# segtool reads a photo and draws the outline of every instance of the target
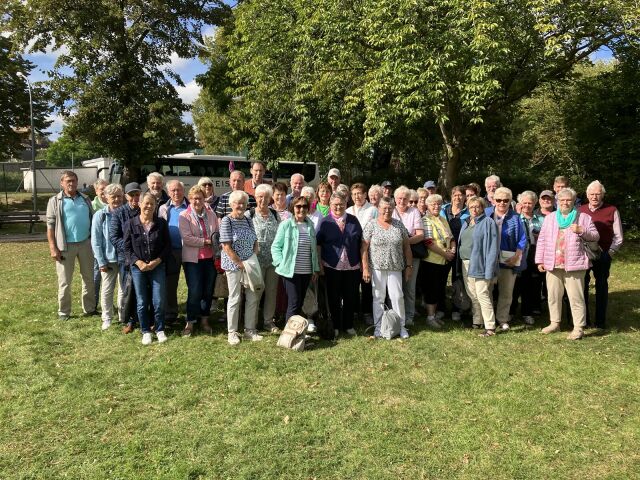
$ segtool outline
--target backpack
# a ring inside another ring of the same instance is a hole
[[[277,345],[279,346],[297,351],[303,351],[305,347],[305,342],[306,332],[309,325],[307,319],[299,315],[295,315],[290,317],[283,331],[278,340]]]
[[[385,310],[383,313],[380,324],[380,336],[388,340],[400,335],[401,329],[402,320],[400,316],[393,310],[384,305]]]

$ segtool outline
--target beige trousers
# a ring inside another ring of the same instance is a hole
[[[278,279],[278,276],[275,271],[275,267],[271,265],[266,268],[262,267],[262,275],[265,286],[264,290],[258,298],[258,304],[261,298],[264,294],[263,317],[264,322],[272,322],[275,314]]]
[[[496,324],[496,319],[493,307],[492,298],[492,280],[488,280],[469,277],[468,272],[470,260],[462,260],[462,270],[465,287],[472,303],[473,325],[483,325],[486,330],[495,330]]]
[[[227,279],[229,294],[227,306],[227,321],[228,333],[237,332],[239,328],[241,306],[240,303],[242,296],[242,283],[241,285],[242,273],[241,269],[236,271],[227,271],[225,275]],[[244,288],[245,299],[244,326],[245,330],[255,330],[256,326],[259,298],[257,294],[248,288]]]
[[[82,305],[84,313],[91,313],[95,308],[95,293],[93,275],[94,258],[90,240],[88,239],[84,241],[75,243],[71,242],[67,242],[67,250],[61,252],[64,259],[60,261],[56,261],[56,270],[58,281],[58,301],[59,305],[58,312],[59,315],[70,315],[72,307],[71,296],[72,279],[75,267],[75,260],[78,259],[82,281]]]
[[[562,269],[555,269],[546,273],[548,303],[550,322],[553,324],[559,324],[561,320],[562,306],[562,300],[565,289],[570,303],[574,327],[583,329],[586,325],[586,311],[584,295],[584,287],[585,271],[583,270],[568,272]]]
[[[101,272],[101,298],[102,320],[105,321],[112,321],[113,317],[114,301],[114,294],[119,272],[117,263],[110,263],[107,265],[108,269],[106,272]]]
[[[496,316],[497,322],[501,325],[509,322],[509,312],[512,301],[514,287],[516,279],[516,274],[513,269],[505,268],[499,268],[498,279],[497,285],[499,290],[498,300],[496,307]]]

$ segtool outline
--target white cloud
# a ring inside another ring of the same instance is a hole
[[[59,48],[54,50],[53,45],[49,44],[46,48],[44,52],[39,51],[35,51],[27,54],[32,57],[50,57],[54,62],[61,54],[68,54],[69,50],[67,46],[63,45]],[[35,43],[35,39],[32,39],[28,44],[25,49],[25,53],[29,52]]]
[[[174,71],[179,73],[183,68],[188,67],[193,60],[192,58],[183,58],[179,57],[177,53],[173,52],[170,57],[170,62],[161,66],[161,68],[170,68]]]
[[[206,25],[202,30],[202,37],[210,37],[214,36],[217,29],[217,26],[211,25]]]
[[[46,130],[50,132],[49,139],[52,140],[56,140],[60,137],[62,130],[64,126],[64,118],[60,115],[53,115],[48,117],[49,120],[52,120],[53,123]]]
[[[176,86],[176,89],[180,98],[188,105],[191,105],[198,96],[200,92],[201,88],[193,79],[192,81],[188,82],[184,87]]]

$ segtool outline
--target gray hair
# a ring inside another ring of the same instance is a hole
[[[349,195],[349,188],[347,185],[343,184],[339,184],[337,188],[336,189],[337,192],[340,192],[347,196]]]
[[[230,205],[234,203],[234,202],[243,201],[246,205],[248,202],[249,197],[247,193],[241,190],[235,190],[230,193],[228,200]]]
[[[301,178],[304,183],[305,180],[304,175],[303,175],[300,173],[293,173],[290,178],[290,182],[293,182],[294,178],[299,177]]]
[[[521,203],[524,198],[527,197],[535,204],[538,200],[537,194],[535,192],[528,190],[526,190],[519,194],[517,198],[518,203]]]
[[[380,197],[383,195],[383,189],[380,185],[374,184],[375,185],[371,185],[368,191],[370,197],[372,192],[377,192]]]
[[[230,180],[231,178],[234,174],[239,174],[244,180],[245,176],[244,173],[240,170],[232,170],[234,171],[230,172],[229,176]]]
[[[485,188],[488,182],[496,182],[499,188],[500,186],[501,188],[502,184],[499,176],[495,175],[491,175],[485,178]]]
[[[260,194],[264,194],[270,198],[274,197],[273,196],[273,188],[268,184],[259,184],[255,189],[255,196],[257,196],[260,192]]]
[[[306,186],[301,189],[300,197],[301,196],[307,197],[314,200],[316,196],[314,188],[310,186]]]
[[[559,191],[556,197],[559,201],[560,197],[570,197],[574,202],[577,196],[576,191],[571,188],[567,187]]]
[[[106,180],[102,179],[97,179],[93,184],[94,189],[97,189],[98,187],[108,185],[108,183]]]
[[[106,186],[104,191],[105,195],[109,196],[116,195],[121,195],[121,197],[124,193],[123,188],[120,184],[116,183],[113,183]]]
[[[161,173],[157,172],[152,172],[147,175],[147,183],[148,183],[153,179],[158,179],[162,181],[164,181],[164,177]]]
[[[587,194],[591,190],[595,188],[600,188],[603,195],[607,192],[606,191],[604,185],[598,180],[594,180],[587,186],[586,190]]]
[[[150,192],[143,193],[140,199],[140,204],[142,204],[146,199],[150,199],[153,203],[155,205],[157,205],[157,200],[155,196]]]
[[[394,199],[398,197],[399,196],[410,195],[410,190],[404,185],[402,185],[395,189],[395,190],[393,194]]]
[[[498,187],[494,193],[494,198],[499,195],[504,195],[508,196],[510,202],[511,200],[512,202],[513,196],[512,192],[509,188],[505,187]]]
[[[339,199],[342,201],[340,202],[346,203],[346,197],[342,192],[336,191],[330,197],[330,202],[334,200],[335,199]]]
[[[381,197],[378,204],[378,208],[382,208],[381,207],[383,203],[395,208],[396,205],[394,199],[390,197]]]
[[[179,180],[175,179],[174,179],[167,182],[166,187],[168,189],[173,185],[179,184],[182,188],[184,191],[184,183]]]
[[[430,194],[426,199],[426,204],[441,203],[443,202],[443,199],[441,195],[437,194]]]

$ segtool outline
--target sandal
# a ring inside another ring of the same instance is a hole
[[[478,335],[481,337],[489,337],[494,336],[496,335],[495,330],[491,330],[487,329],[484,333]]]

